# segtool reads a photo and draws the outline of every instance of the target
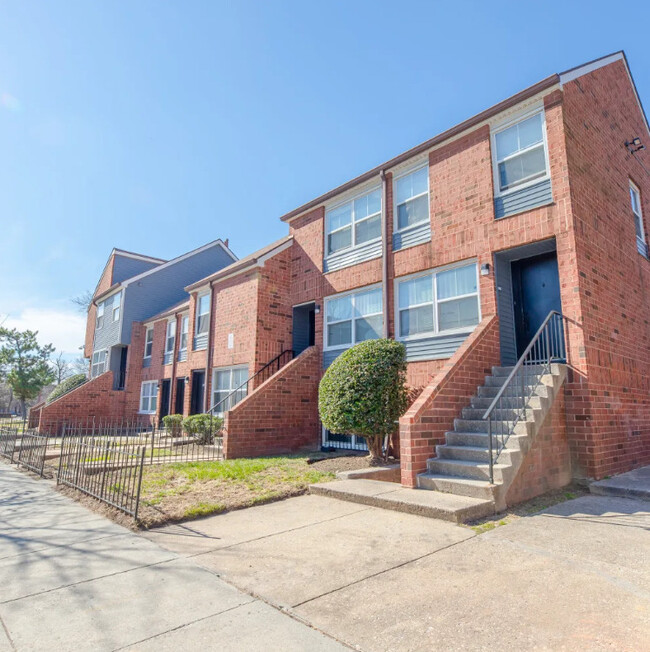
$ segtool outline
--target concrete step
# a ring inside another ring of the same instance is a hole
[[[525,420],[534,419],[534,412],[532,409],[528,408],[524,410],[521,408],[496,408],[492,413],[492,419],[502,421]],[[462,418],[472,420],[482,420],[486,410],[485,409],[469,407],[471,408],[463,408],[462,413]]]
[[[507,366],[505,367],[497,366],[492,368],[492,375],[500,377],[508,377],[512,371],[515,366]],[[545,365],[526,365],[525,369],[527,374],[531,373],[535,373],[540,374],[545,372]]]
[[[436,451],[437,459],[470,461],[479,462],[485,464],[489,464],[489,448],[481,446],[458,446],[447,444],[436,446]],[[517,462],[522,455],[520,450],[512,448],[504,448],[499,455],[499,463],[510,466],[512,466],[513,462]]]
[[[488,449],[489,444],[487,433],[449,431],[446,434],[446,445],[461,447],[465,446],[472,447],[478,447]],[[528,439],[526,435],[514,434],[508,438],[506,445],[507,449],[518,450],[523,450],[527,448]]]
[[[492,501],[495,487],[488,482],[464,477],[454,477],[431,472],[418,474],[418,487],[425,489],[429,489],[445,493],[449,493],[461,496],[465,496],[488,501]]]
[[[494,398],[489,396],[485,397],[477,396],[471,398],[470,403],[471,407],[481,409],[484,411],[489,408]],[[500,401],[500,406],[503,408],[520,408],[524,405],[525,399],[519,396],[517,397],[503,397]],[[532,396],[526,401],[527,407],[534,409],[541,409],[545,404],[544,402],[547,398],[539,396]]]
[[[480,462],[467,460],[434,458],[427,461],[427,467],[429,472],[440,475],[445,475],[472,479],[489,481],[489,466],[488,462]],[[494,484],[500,484],[503,478],[502,472],[510,467],[506,464],[498,463],[493,466],[494,474]]]
[[[454,430],[461,432],[488,432],[488,421],[481,419],[454,419]],[[494,433],[505,433],[511,430],[511,423],[501,421],[493,422],[492,426]],[[531,424],[529,421],[520,421],[514,425],[513,432],[517,434],[528,434]]]
[[[494,386],[499,387],[503,386],[508,377],[504,376],[486,376],[484,384],[486,386]],[[524,380],[524,386],[533,386],[537,384],[540,376],[527,376]],[[517,379],[513,381],[512,385],[517,387],[521,387],[521,380]]]
[[[477,397],[482,398],[489,397],[494,398],[501,388],[501,386],[485,385],[478,388]],[[544,383],[540,383],[535,389],[533,396],[549,397],[549,388]],[[510,390],[506,390],[508,395],[503,398],[520,398],[520,396],[514,394],[515,390],[513,389],[513,394],[510,394]]]
[[[477,498],[464,495],[405,488],[396,483],[362,479],[346,480],[310,485],[309,489],[310,493],[367,505],[459,523],[480,518],[494,513],[494,503],[490,496],[486,498]]]

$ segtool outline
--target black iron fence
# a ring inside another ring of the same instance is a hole
[[[42,477],[45,475],[45,464],[48,448],[48,435],[25,431],[20,436],[17,440],[17,450],[18,448],[17,461],[18,465],[28,469]]]
[[[0,427],[0,456],[8,460],[13,463],[14,461],[14,456],[16,448],[16,443],[18,436],[18,431],[16,428]]]

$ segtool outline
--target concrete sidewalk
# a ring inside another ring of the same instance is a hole
[[[53,491],[50,483],[32,479],[0,462],[0,652],[12,650],[161,650],[197,649],[208,650],[316,650],[326,652],[345,649],[341,644],[258,599],[227,584],[210,571],[119,526]]]

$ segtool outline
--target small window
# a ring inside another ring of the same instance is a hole
[[[121,309],[122,290],[113,296],[112,300],[112,319],[114,323],[120,319]]]
[[[102,328],[104,323],[105,302],[100,302],[97,307],[96,320],[96,329],[98,330]]]
[[[347,249],[355,247],[380,238],[381,234],[381,189],[377,189],[327,212],[326,217],[326,228],[327,250],[328,255]]]
[[[148,327],[146,330],[145,341],[144,358],[150,358],[152,354],[153,341],[154,335],[154,331],[153,327]]]
[[[142,383],[141,389],[140,408],[140,413],[155,414],[157,410],[158,381],[148,381]]]
[[[172,354],[174,350],[175,345],[176,329],[176,319],[171,320],[167,323],[166,342],[165,349],[165,353]]]
[[[430,336],[440,333],[458,331],[474,327],[479,321],[479,304],[477,266],[473,264],[465,266],[449,269],[403,280],[398,283],[398,311],[399,337],[403,339],[417,337]]]
[[[347,348],[359,342],[381,337],[383,328],[382,291],[380,287],[374,289],[327,298],[325,304],[326,335],[327,349]]]
[[[494,134],[496,165],[499,193],[505,193],[518,188],[526,184],[544,179],[548,176],[544,135],[544,114],[540,112]]]
[[[213,381],[212,406],[218,406],[215,415],[220,416],[233,407],[247,395],[247,390],[248,370],[247,366],[237,366],[237,367],[214,369]]]
[[[420,223],[429,221],[429,174],[428,165],[396,179],[394,188],[395,198],[396,228],[401,230]]]
[[[189,316],[186,315],[182,317],[181,324],[179,351],[186,351],[188,344],[189,320]]]
[[[196,317],[196,322],[195,331],[196,335],[207,333],[209,328],[210,298],[209,294],[199,295],[197,300]]]
[[[107,350],[102,350],[100,351],[95,351],[92,356],[91,363],[91,377],[94,378],[100,375],[106,371]]]
[[[635,222],[635,226],[637,239],[644,243],[646,242],[642,211],[640,191],[636,185],[630,182],[630,194],[631,204]]]

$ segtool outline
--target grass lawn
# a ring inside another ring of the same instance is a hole
[[[145,467],[142,480],[140,518],[143,525],[149,527],[171,522],[186,520],[230,510],[239,509],[304,493],[310,484],[334,479],[335,474],[328,470],[320,470],[309,464],[306,456],[244,459],[179,463],[157,466]]]

